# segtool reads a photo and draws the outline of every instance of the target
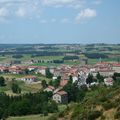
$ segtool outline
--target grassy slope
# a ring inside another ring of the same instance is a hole
[[[55,115],[57,116],[57,120],[82,120],[84,119],[80,117],[86,116],[84,117],[89,117],[91,112],[96,111],[96,110],[101,112],[101,113],[100,117],[99,117],[95,119],[86,118],[85,120],[117,120],[114,117],[116,113],[116,110],[120,104],[120,88],[119,86],[115,87],[115,85],[113,88],[99,87],[101,88],[91,91],[87,92],[87,93],[84,100],[83,101],[83,102],[75,104],[74,102],[74,104],[70,104],[69,109],[63,113],[62,117],[60,117],[60,114]]]
[[[14,78],[20,78],[25,76],[26,75],[22,75],[14,74],[15,75],[11,74],[0,74],[0,76],[4,76],[2,77],[6,78],[6,86],[2,87],[0,87],[0,92],[4,92],[10,95],[14,95],[11,90],[11,83],[12,85],[11,80]],[[17,81],[17,82],[21,88],[22,89],[22,93],[31,92],[36,92],[40,90],[42,88],[41,83],[31,84],[25,84],[25,83],[21,81]],[[46,80],[47,82],[50,80],[45,77],[41,75],[34,75],[37,76],[39,81]]]

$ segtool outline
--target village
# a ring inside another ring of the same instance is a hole
[[[44,91],[51,92],[52,92],[53,95],[52,98],[56,103],[59,103],[64,104],[68,102],[68,94],[67,92],[63,90],[63,87],[68,84],[71,75],[72,79],[72,83],[77,83],[75,84],[79,87],[78,88],[84,85],[88,87],[86,88],[90,88],[92,86],[98,86],[101,82],[106,86],[113,86],[114,82],[113,77],[114,73],[120,73],[120,63],[110,62],[100,62],[93,65],[76,65],[78,66],[72,65],[73,66],[67,65],[61,65],[57,67],[48,67],[50,68],[43,66],[26,66],[18,65],[4,66],[0,66],[0,72],[1,76],[4,74],[19,74],[24,75],[24,77],[16,78],[17,81],[24,81],[26,85],[27,84],[33,84],[42,83],[42,81],[38,80],[37,76],[35,75],[39,74],[43,76],[46,76],[46,71],[47,69],[52,76],[50,77],[52,81],[57,81],[60,76],[60,78],[59,85],[56,87],[46,82],[47,85],[44,87]],[[96,79],[94,80],[90,80],[93,79],[88,76],[92,75],[95,79],[97,75],[102,76],[103,81],[100,81]]]

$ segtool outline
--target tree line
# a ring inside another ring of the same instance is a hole
[[[53,113],[58,111],[58,107],[56,103],[55,102],[51,100],[52,94],[51,92],[47,92],[41,91],[37,93],[28,93],[23,95],[15,96],[9,96],[4,93],[0,93],[0,119],[7,118],[9,116],[18,116],[34,114],[42,114],[47,115],[49,113]]]

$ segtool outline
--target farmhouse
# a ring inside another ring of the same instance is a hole
[[[30,71],[34,71],[39,67],[35,66],[29,66],[28,69]]]
[[[56,103],[60,103],[63,104],[68,103],[68,97],[67,92],[63,91],[60,91],[58,92],[53,95],[53,99]]]
[[[29,83],[37,82],[37,77],[35,76],[26,76],[19,79],[25,82],[31,84]]]
[[[107,86],[112,86],[113,84],[113,79],[111,78],[105,78],[104,80],[104,84]]]
[[[109,76],[113,76],[113,75],[115,71],[113,70],[109,70],[105,69],[107,70],[103,69],[105,70],[100,70],[92,71],[93,76],[96,76],[98,72],[103,76],[108,77]]]
[[[120,73],[120,63],[114,63],[112,68],[114,68],[112,69],[116,71],[114,72]]]
[[[47,67],[41,66],[37,68],[36,73],[36,74],[40,74],[45,75],[46,73],[46,71]]]
[[[0,66],[0,73],[3,73],[9,71],[8,68],[9,67]]]

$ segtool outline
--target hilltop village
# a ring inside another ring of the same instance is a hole
[[[7,67],[9,66],[0,66],[0,73],[1,75],[6,74],[17,74],[24,75],[23,77],[15,78],[15,80],[20,81],[24,81],[26,85],[27,84],[34,84],[41,83],[41,85],[43,81],[40,81],[37,77],[36,75],[41,75],[50,78],[50,82],[47,82],[45,81],[44,91],[51,92],[53,93],[53,100],[57,102],[58,103],[67,103],[68,101],[68,94],[66,90],[65,92],[62,88],[68,84],[70,79],[73,81],[71,82],[76,84],[78,88],[82,86],[87,86],[85,87],[89,88],[92,86],[98,86],[101,84],[108,86],[112,86],[114,83],[113,77],[115,73],[120,73],[120,63],[110,62],[100,62],[93,65],[82,65],[84,66],[77,65],[79,66],[71,65],[73,66],[67,65],[61,65],[57,67],[48,67],[50,68],[43,66],[30,66],[14,65]],[[53,85],[52,82],[56,82],[57,85]]]

